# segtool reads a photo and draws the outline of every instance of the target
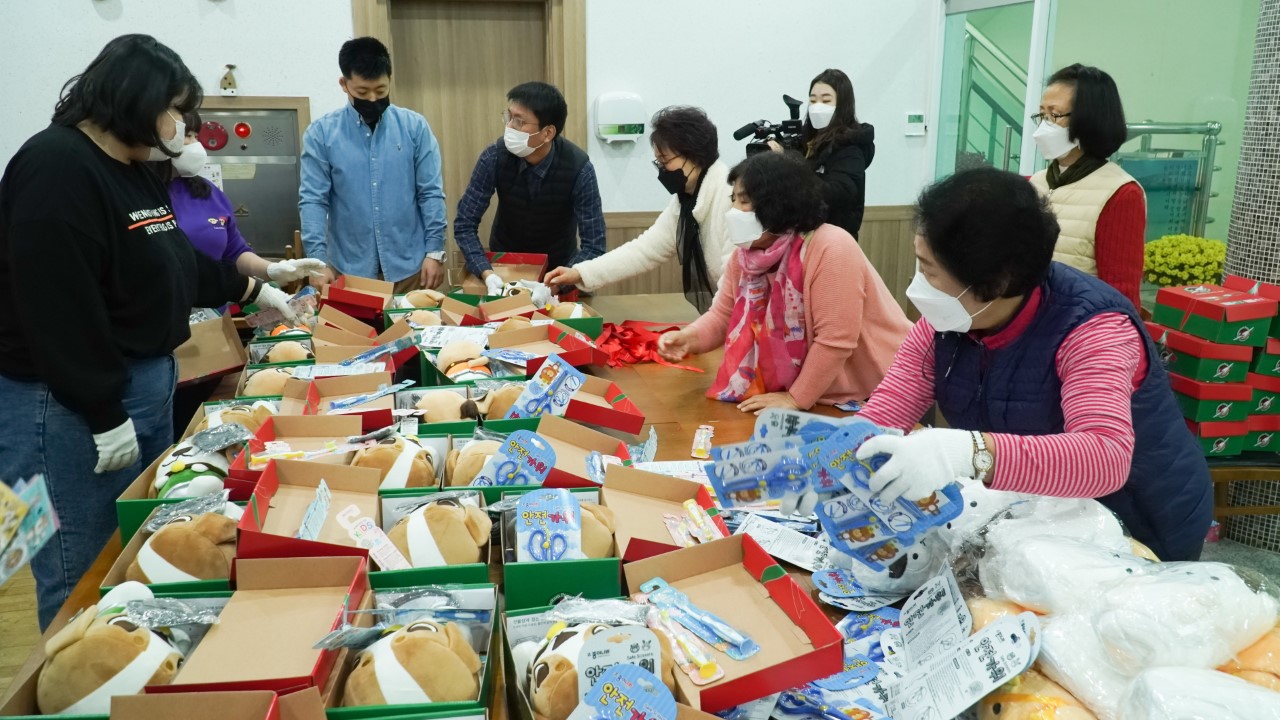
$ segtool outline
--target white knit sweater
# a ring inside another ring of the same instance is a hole
[[[581,288],[590,291],[650,271],[677,254],[679,242],[677,231],[680,208],[678,199],[675,195],[651,227],[632,240],[594,259],[578,263],[574,267],[582,276]],[[728,238],[725,215],[732,206],[728,181],[729,168],[722,162],[718,161],[706,170],[692,213],[699,226],[701,243],[709,278],[713,286],[717,285],[735,248]]]

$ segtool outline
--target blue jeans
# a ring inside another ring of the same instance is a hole
[[[36,581],[40,629],[45,630],[117,527],[114,501],[172,442],[172,402],[176,379],[176,362],[171,354],[160,358],[127,361],[131,372],[122,402],[134,424],[140,448],[140,459],[130,466],[111,473],[93,474],[98,455],[89,427],[82,417],[56,402],[45,383],[16,381],[0,376],[0,403],[5,419],[5,431],[0,433],[0,478],[9,483],[37,474],[44,474],[59,523],[59,530],[30,563]]]

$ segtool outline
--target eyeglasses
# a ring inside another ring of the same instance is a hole
[[[677,155],[666,158],[661,158],[653,160],[652,163],[654,167],[660,170],[664,169],[667,164],[677,159],[680,159],[681,156]]]
[[[529,120],[519,116],[513,116],[509,110],[504,110],[501,115],[501,118],[504,125],[510,127],[521,128],[530,124],[536,124],[536,120]],[[513,121],[517,124],[512,125]]]
[[[1037,113],[1030,116],[1030,118],[1034,123],[1039,124],[1045,120],[1048,119],[1056,124],[1060,120],[1071,116],[1072,112],[1062,113]]]

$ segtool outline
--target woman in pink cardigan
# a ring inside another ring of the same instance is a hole
[[[672,362],[725,345],[725,357],[707,397],[738,404],[740,411],[757,413],[768,407],[802,409],[868,398],[884,377],[911,324],[853,238],[843,229],[823,222],[826,212],[819,180],[800,160],[783,154],[759,153],[738,164],[730,173],[733,207],[725,216],[731,241],[736,245],[710,310],[685,328],[664,334],[659,341],[659,354]]]

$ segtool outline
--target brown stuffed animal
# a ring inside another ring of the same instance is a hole
[[[510,409],[518,399],[525,388],[524,384],[513,383],[489,392],[476,404],[481,415],[487,420],[504,418]]]
[[[436,468],[440,460],[436,450],[404,437],[397,437],[393,442],[360,449],[353,458],[352,465],[356,467],[366,467],[378,469],[381,473],[381,489],[433,487],[437,485]]]
[[[304,345],[300,341],[286,340],[274,344],[263,359],[268,363],[297,362],[315,358],[314,354]]]
[[[436,308],[440,306],[446,296],[434,290],[428,289],[419,289],[407,293],[404,300],[408,306],[418,308]]]
[[[548,315],[552,318],[558,320],[579,318],[584,317],[585,313],[583,305],[579,303],[560,303],[548,309]]]
[[[484,560],[484,550],[489,542],[492,523],[485,511],[473,506],[462,506],[446,500],[428,504],[401,518],[387,534],[391,542],[415,568],[478,563]]]
[[[457,623],[414,622],[379,640],[359,654],[345,685],[344,706],[374,706],[447,702],[476,701],[479,691],[477,675],[481,668],[480,658]]]
[[[496,330],[496,333],[525,329],[532,327],[532,323],[529,318],[521,316],[517,316],[506,319]]]
[[[1274,628],[1252,645],[1239,652],[1234,659],[1218,669],[1224,672],[1234,675],[1251,683],[1276,691],[1280,691],[1280,627]]]
[[[205,416],[197,426],[195,433],[225,424],[240,424],[253,433],[257,432],[267,419],[275,414],[275,407],[268,402],[258,401],[251,404],[238,404],[222,408]]]
[[[972,632],[976,634],[988,625],[997,620],[1006,617],[1015,617],[1029,610],[1011,602],[979,596],[967,598],[966,603],[972,616],[973,622]]]
[[[554,629],[533,653],[527,676],[528,693],[535,720],[565,720],[579,704],[578,669],[579,654],[586,640],[592,636],[614,630],[613,626],[598,624],[580,624]],[[668,638],[663,632],[655,632],[661,648],[660,668],[654,673],[670,689],[674,690],[672,670],[673,659]]]
[[[1049,718],[1056,720],[1096,720],[1096,716],[1064,689],[1035,670],[1029,670],[1010,681],[983,699],[979,705],[979,720],[1042,720]]]
[[[1153,562],[1159,562],[1160,560],[1150,548],[1136,539],[1130,538],[1130,553],[1138,557],[1149,560]]]
[[[464,419],[475,419],[479,417],[480,413],[476,403],[451,390],[430,390],[423,393],[415,404],[417,409],[426,411],[425,423],[460,421]]]
[[[436,365],[442,374],[455,383],[459,383],[492,377],[492,371],[488,366],[488,358],[483,356],[484,348],[474,342],[466,340],[454,340],[441,348],[437,355]]]
[[[406,314],[405,317],[410,323],[423,327],[436,326],[442,324],[439,314],[428,310],[422,310],[420,309]]]
[[[447,483],[451,486],[464,486],[469,485],[482,468],[488,457],[497,453],[501,446],[501,442],[493,440],[471,441],[461,450],[452,450],[448,455],[446,467],[446,475]]]
[[[265,368],[255,372],[247,378],[243,392],[244,396],[251,397],[277,396],[282,395],[287,381],[293,376],[290,368]]]
[[[239,508],[231,506],[236,510],[229,515],[220,513],[205,513],[194,517],[182,516],[176,518],[146,539],[126,571],[126,579],[147,584],[182,582],[229,578],[236,547],[236,531]]]
[[[590,502],[581,502],[581,521],[582,549],[587,558],[605,558],[613,556],[613,549],[615,526],[613,509]]]
[[[152,592],[137,583],[124,583],[106,594],[99,603],[86,609],[51,638],[45,645],[46,659],[37,681],[36,700],[41,714],[109,715],[111,695],[129,695],[141,693],[146,686],[170,684],[176,675],[181,656],[165,639],[149,630],[134,624],[121,614],[120,610],[130,599],[152,599]]]

